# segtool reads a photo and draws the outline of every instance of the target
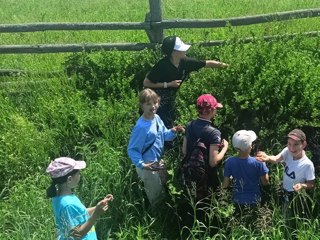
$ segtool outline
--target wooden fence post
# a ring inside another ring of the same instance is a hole
[[[154,22],[162,22],[162,0],[149,0],[149,2],[150,12],[146,14],[145,21],[150,23],[151,30],[146,30],[146,32],[148,36],[151,43],[162,43],[163,37],[163,29],[161,26],[151,24]]]

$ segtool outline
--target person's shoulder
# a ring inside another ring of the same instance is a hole
[[[188,64],[192,64],[196,63],[194,64],[199,64],[203,65],[203,67],[205,66],[206,62],[205,60],[200,60],[196,58],[192,57],[186,57],[182,59],[181,58],[182,63]]]
[[[206,126],[206,130],[209,134],[214,135],[221,135],[221,134],[220,130],[216,128],[209,124],[209,125]]]
[[[303,159],[304,162],[305,160],[306,164],[314,166],[312,165],[314,165],[312,161],[310,159],[306,154],[304,154]]]
[[[254,164],[258,165],[259,166],[265,165],[265,163],[257,160],[256,157],[252,156],[249,156],[248,160]]]
[[[68,208],[72,208],[82,202],[80,200],[76,195],[72,194],[69,194],[71,195],[66,195],[60,196],[53,198],[54,203],[60,205],[60,208],[63,209]]]
[[[156,67],[160,67],[166,65],[170,63],[170,60],[168,56],[166,56],[162,58],[153,66]]]
[[[146,120],[141,116],[137,121],[134,127],[133,126],[132,132],[135,134],[141,134],[142,132],[146,132],[149,128],[151,124],[151,121]]]
[[[236,161],[239,161],[239,158],[236,156],[232,156],[228,157],[225,161],[225,167],[228,166],[229,167],[234,165]]]
[[[183,58],[182,57],[181,61],[189,62],[202,61],[198,59],[197,58],[191,57],[189,57],[187,56]]]

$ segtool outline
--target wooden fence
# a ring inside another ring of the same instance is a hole
[[[154,49],[158,43],[162,43],[163,37],[163,29],[182,28],[216,28],[230,26],[240,26],[265,23],[275,21],[282,21],[301,18],[309,18],[320,17],[320,9],[310,9],[277,13],[243,17],[222,19],[176,19],[164,20],[162,17],[162,5],[161,0],[149,0],[150,12],[146,14],[145,22],[128,22],[74,23],[43,23],[21,24],[0,24],[0,33],[34,32],[41,31],[67,31],[98,30],[144,30],[148,36],[150,41],[149,43],[126,43],[86,44],[47,44],[25,45],[0,45],[0,54],[44,53],[74,52],[100,50],[109,50],[134,51],[141,50],[146,48],[150,49]],[[212,41],[200,43],[198,45],[209,46],[216,46],[225,43],[225,41]],[[310,37],[319,36],[319,31],[303,33]],[[266,36],[265,40],[271,40],[275,38],[279,38],[279,36]],[[248,38],[241,40],[244,42],[250,42],[254,39]],[[296,34],[286,35],[292,38]]]

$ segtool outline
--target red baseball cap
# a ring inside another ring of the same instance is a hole
[[[222,104],[217,101],[215,97],[210,94],[204,94],[198,97],[196,106],[198,110],[200,113],[204,113],[204,112],[218,108],[222,108],[223,106]]]

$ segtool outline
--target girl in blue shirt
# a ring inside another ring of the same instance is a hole
[[[109,202],[113,200],[113,196],[109,194],[94,207],[86,208],[81,202],[77,196],[73,194],[73,190],[78,184],[80,180],[80,170],[86,168],[86,163],[83,161],[76,161],[73,159],[66,157],[60,157],[51,162],[46,171],[52,177],[52,182],[50,186],[47,190],[47,197],[52,198],[52,205],[58,232],[58,240],[71,239],[76,239],[97,240],[94,224],[101,215],[107,211]]]

